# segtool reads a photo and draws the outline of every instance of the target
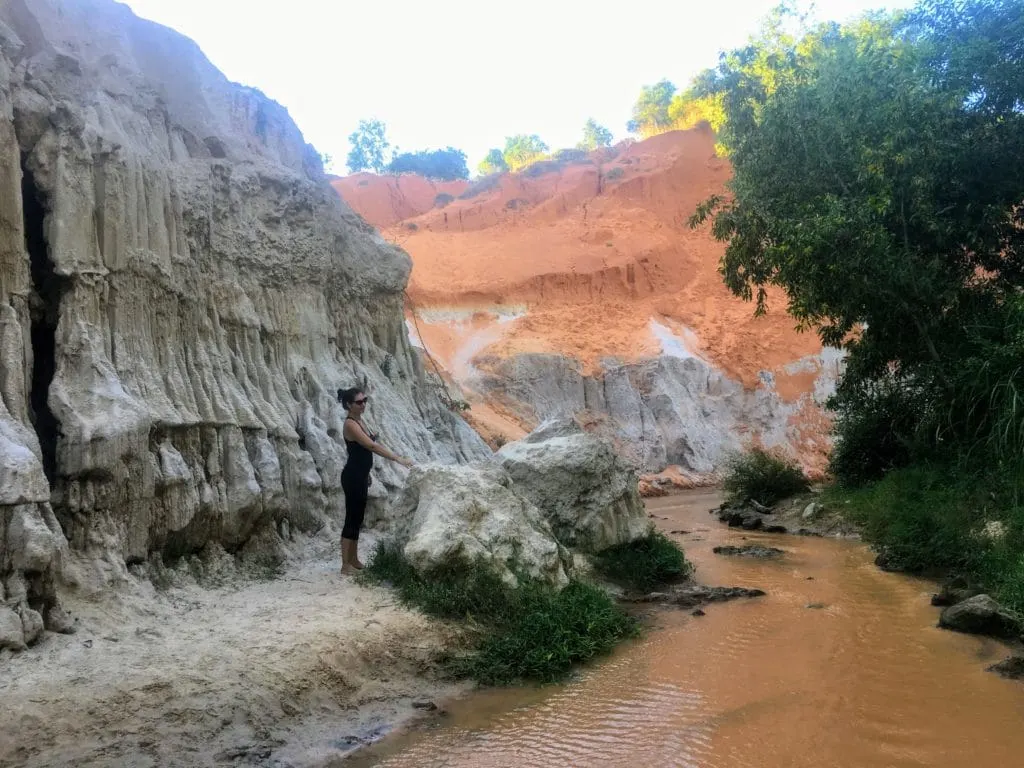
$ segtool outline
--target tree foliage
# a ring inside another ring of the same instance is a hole
[[[480,174],[485,176],[493,174],[507,172],[508,167],[501,149],[492,148],[478,166],[478,170]]]
[[[645,138],[669,129],[671,125],[671,120],[669,116],[669,108],[676,90],[676,86],[668,80],[662,80],[652,86],[643,86],[640,95],[633,107],[631,120],[627,123],[627,127],[630,132],[638,134]]]
[[[388,162],[386,157],[390,148],[390,144],[386,137],[386,127],[384,123],[378,120],[359,120],[358,129],[348,136],[351,147],[347,159],[347,165],[352,173],[370,170],[380,174],[386,169]]]
[[[908,14],[867,16],[849,25],[821,24],[791,36],[779,20],[747,46],[726,55],[694,85],[694,94],[721,98],[725,119],[719,136],[735,169],[728,200],[713,197],[698,208],[693,225],[713,217],[713,235],[728,244],[720,269],[730,291],[765,308],[768,285],[786,290],[789,311],[803,327],[815,329],[824,343],[849,350],[847,370],[833,403],[840,415],[840,445],[845,425],[864,439],[865,418],[897,394],[918,404],[898,420],[875,424],[903,463],[937,452],[970,451],[975,439],[1008,422],[980,377],[1005,390],[1024,393],[1024,367],[996,351],[1019,347],[1024,277],[1024,73],[1024,4],[1019,0],[926,0]]]
[[[611,145],[613,138],[611,131],[597,123],[593,118],[589,118],[586,122],[583,129],[583,138],[577,146],[579,149],[591,151],[601,147],[607,147]]]
[[[446,180],[466,179],[469,175],[465,153],[460,150],[449,147],[443,150],[427,150],[397,154],[389,164],[387,170],[392,173],[414,173],[431,179]]]
[[[514,172],[520,170],[530,164],[544,158],[549,149],[548,145],[542,141],[537,134],[519,134],[511,137],[507,137],[503,153],[503,158],[509,170]]]

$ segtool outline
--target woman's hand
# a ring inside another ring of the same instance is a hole
[[[399,463],[407,468],[412,468],[414,465],[414,461],[406,457],[399,457],[398,462]]]

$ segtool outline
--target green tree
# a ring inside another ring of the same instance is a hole
[[[496,148],[492,148],[478,166],[478,170],[481,175],[489,175],[508,171],[508,165],[505,161],[502,151]]]
[[[466,179],[469,175],[465,152],[449,147],[443,150],[429,150],[396,154],[389,165],[387,170],[391,173],[415,173],[430,179],[447,180]]]
[[[640,94],[632,110],[632,118],[627,124],[627,129],[646,138],[668,129],[671,123],[668,112],[671,101],[676,91],[676,86],[668,80],[662,80],[652,86],[643,86]]]
[[[548,145],[542,141],[537,134],[528,135],[520,134],[511,137],[507,137],[503,154],[503,158],[510,171],[515,172],[538,160],[542,159],[549,150]]]
[[[370,170],[381,174],[386,168],[388,163],[386,156],[390,148],[390,144],[386,137],[386,127],[384,123],[378,120],[360,120],[357,129],[349,137],[351,147],[347,159],[347,165],[352,173]]]
[[[1024,48],[1020,45],[1024,6],[1019,0],[927,0],[908,15],[868,16],[849,26],[820,25],[793,39],[777,32],[723,58],[719,68],[702,79],[701,92],[721,95],[726,118],[720,135],[735,169],[728,201],[715,197],[699,206],[693,225],[713,217],[713,234],[728,245],[720,268],[729,289],[765,309],[767,285],[785,289],[791,313],[803,327],[816,329],[823,342],[849,350],[847,370],[833,404],[846,424],[860,424],[893,392],[914,405],[912,419],[904,418],[891,444],[902,446],[904,462],[929,450],[956,450],[1000,420],[992,411],[992,392],[968,382],[965,369],[1024,390],[1020,363],[1000,378],[984,360],[994,360],[991,350],[1006,348],[1020,327],[1020,288],[1024,283],[1024,120]]]
[[[607,147],[611,145],[613,138],[611,131],[597,123],[593,118],[589,118],[586,122],[583,129],[583,140],[576,146],[580,149],[591,151],[600,147]]]

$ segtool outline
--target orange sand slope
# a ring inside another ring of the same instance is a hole
[[[473,359],[484,353],[504,357],[523,352],[550,352],[577,358],[588,372],[599,370],[603,358],[630,362],[664,352],[700,356],[753,389],[762,370],[774,372],[777,392],[791,402],[813,387],[814,373],[786,373],[786,365],[822,349],[814,334],[797,332],[780,293],[772,293],[768,316],[754,318],[753,305],[735,298],[725,289],[717,269],[723,249],[704,228],[692,231],[686,223],[699,201],[722,191],[731,171],[728,162],[715,156],[713,135],[706,128],[667,134],[591,154],[586,162],[547,165],[549,172],[509,174],[473,182],[434,183],[414,176],[380,177],[364,173],[333,182],[348,204],[412,255],[414,267],[409,290],[423,342],[458,380],[472,372]],[[435,201],[441,192],[454,196],[453,202]]]

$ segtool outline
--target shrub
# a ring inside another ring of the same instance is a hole
[[[723,487],[730,501],[743,502],[751,499],[768,506],[795,494],[808,490],[809,484],[801,469],[796,463],[780,454],[759,448],[754,448],[747,452],[732,457],[727,464],[727,470],[723,483]]]
[[[620,167],[615,167],[610,170],[605,176],[606,180],[613,181],[618,180],[624,176],[624,169]]]
[[[469,178],[465,152],[449,147],[443,150],[427,150],[415,152],[409,152],[396,155],[386,169],[391,173],[397,174],[404,173],[414,173],[428,178],[446,181]]]
[[[609,548],[597,554],[594,559],[595,568],[602,576],[627,589],[639,592],[649,592],[661,586],[687,578],[692,572],[692,567],[686,560],[684,554],[675,543],[659,532],[655,532],[641,539]]]
[[[536,178],[546,174],[560,171],[562,167],[560,163],[554,160],[540,160],[527,166],[521,173],[530,178]]]
[[[554,160],[560,163],[572,164],[590,163],[589,154],[587,150],[573,148],[557,150],[554,155]]]
[[[500,174],[495,174],[482,177],[470,184],[463,193],[459,195],[459,199],[471,199],[479,195],[494,189],[500,185]]]
[[[402,602],[436,618],[467,620],[480,630],[474,653],[452,663],[452,672],[488,684],[505,684],[521,678],[549,682],[563,678],[573,666],[609,651],[622,639],[636,634],[639,626],[599,588],[574,581],[560,591],[539,581],[520,577],[520,585],[513,589],[482,563],[456,563],[421,575],[410,565],[397,544],[381,542],[361,578],[394,587]]]
[[[455,197],[451,194],[442,192],[437,195],[434,200],[434,206],[443,208],[455,200]]]

